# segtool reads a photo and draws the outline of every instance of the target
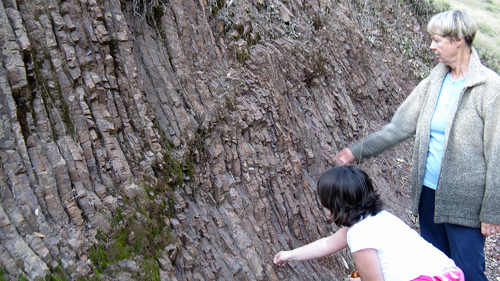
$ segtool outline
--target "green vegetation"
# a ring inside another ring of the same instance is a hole
[[[7,271],[3,268],[0,268],[0,281],[5,281],[10,280],[12,279],[6,279],[5,275],[9,276],[8,275]],[[19,281],[29,281],[29,280],[24,274],[20,274],[22,275],[18,276],[16,280]]]
[[[223,0],[209,0],[208,2],[211,8],[211,13],[213,17],[216,17],[221,9],[223,9],[226,5],[225,1]]]
[[[151,217],[147,217],[147,212],[139,205],[137,214],[132,209],[129,214],[118,222],[110,238],[101,232],[98,236],[99,242],[90,249],[89,257],[95,267],[96,273],[106,273],[109,265],[117,262],[121,260],[130,259],[137,255],[141,256],[149,263],[156,263],[156,258],[159,258],[162,251],[169,243],[169,231],[162,232],[166,226],[164,220],[155,220]],[[151,203],[146,205],[151,207]],[[115,222],[117,220],[115,215]]]
[[[160,280],[159,267],[158,263],[154,261],[145,261],[143,264],[144,271],[146,280],[154,281],[158,281]]]
[[[66,277],[67,272],[60,266],[58,266],[58,267],[50,269],[51,273],[52,274],[46,277],[45,277],[44,281],[65,281],[67,280]]]
[[[246,60],[250,58],[250,53],[246,49],[242,49],[240,52],[236,52],[236,57],[239,63],[243,64],[247,61]]]
[[[250,47],[255,45],[261,42],[262,38],[260,33],[253,30],[252,22],[248,23],[234,22],[234,13],[230,12],[225,0],[208,0],[207,3],[209,5],[211,12],[211,17],[223,25],[222,31],[224,35],[230,35],[231,39],[235,41],[243,40],[247,43],[234,50],[234,53],[237,61],[243,64],[250,58]],[[249,8],[245,9],[249,14]]]
[[[5,269],[4,268],[0,268],[0,281],[4,281],[6,280],[4,276],[4,274],[5,274],[7,273]]]
[[[173,159],[167,149],[162,162],[153,166],[157,181],[151,183],[143,182],[144,192],[132,198],[123,195],[125,203],[123,209],[117,209],[114,214],[112,230],[109,235],[98,230],[96,239],[100,242],[92,246],[89,252],[89,258],[95,267],[96,276],[109,273],[111,265],[123,260],[128,259],[137,261],[142,271],[141,276],[149,280],[160,280],[158,261],[166,246],[174,243],[176,238],[170,235],[170,228],[167,224],[168,218],[172,217],[174,210],[174,191],[179,188],[193,174],[193,167]]]
[[[145,267],[141,267],[143,271],[146,275],[151,276],[155,274],[159,276],[159,267],[156,260],[166,246],[170,244],[170,237],[164,219],[152,218],[146,216],[148,212],[138,205],[138,213],[130,209],[130,213],[119,221],[110,237],[100,232],[98,236],[99,242],[90,249],[89,257],[95,267],[96,274],[107,273],[109,265],[114,264],[121,260],[132,259],[136,256],[141,256],[145,261],[143,265],[148,265]],[[151,204],[146,205],[151,210]],[[156,212],[163,213],[165,212],[160,210]],[[151,272],[156,268],[156,273]],[[147,280],[154,280],[149,278]],[[115,221],[117,220],[115,215]]]

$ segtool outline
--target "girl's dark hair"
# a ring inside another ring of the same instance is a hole
[[[383,203],[378,194],[373,187],[371,178],[362,170],[353,166],[343,166],[331,169],[322,174],[317,184],[317,188],[320,204],[331,212],[331,216],[327,222],[330,223],[334,222],[337,226],[345,226],[350,227],[364,218],[370,215],[375,215],[381,211],[383,207]]]

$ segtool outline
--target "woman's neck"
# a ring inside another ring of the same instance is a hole
[[[457,59],[456,59],[454,64],[449,66],[451,70],[450,71],[450,76],[453,80],[457,80],[466,77],[468,71],[468,67],[471,55],[471,51],[469,47],[468,47],[461,49],[457,54]]]

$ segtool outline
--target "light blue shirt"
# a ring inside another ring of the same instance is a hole
[[[444,146],[446,126],[450,115],[450,112],[456,103],[464,85],[466,78],[463,78],[453,81],[448,72],[445,78],[442,85],[434,114],[431,120],[430,129],[430,137],[428,153],[427,157],[426,170],[424,178],[424,185],[435,190],[437,186],[442,160]]]

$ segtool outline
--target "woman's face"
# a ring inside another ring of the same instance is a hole
[[[441,36],[436,34],[432,36],[432,41],[430,47],[431,50],[434,51],[435,57],[441,62],[447,65],[449,65],[453,63],[457,53],[459,45],[457,45],[457,42],[451,40],[446,37]]]

